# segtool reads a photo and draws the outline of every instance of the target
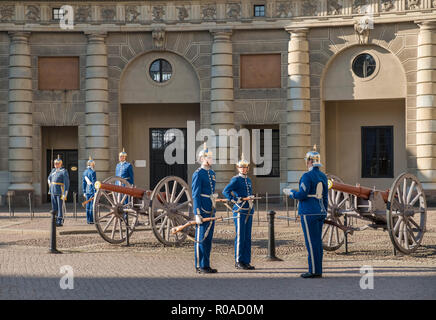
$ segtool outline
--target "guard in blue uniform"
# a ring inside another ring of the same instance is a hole
[[[88,200],[94,197],[96,191],[94,186],[97,179],[96,180],[95,164],[94,160],[90,157],[87,163],[87,169],[83,172],[82,181],[82,188],[84,193],[84,197]],[[94,224],[93,209],[93,205],[94,201],[92,200],[86,204],[86,208],[87,224]]]
[[[254,211],[253,204],[253,199],[247,200],[241,200],[248,198],[254,198],[252,190],[252,186],[251,179],[247,176],[249,169],[249,162],[245,160],[243,154],[241,159],[237,164],[239,174],[233,177],[222,192],[225,197],[234,204],[232,208],[236,232],[235,241],[235,266],[237,269],[250,270],[255,270],[254,266],[250,265],[251,259],[251,236],[253,215]]]
[[[51,202],[53,211],[57,212],[56,226],[63,226],[63,214],[64,202],[66,201],[69,188],[69,178],[68,171],[62,167],[62,161],[59,156],[54,161],[54,167],[50,173],[48,177],[49,194],[51,195]]]
[[[210,256],[212,245],[212,241],[215,221],[203,222],[202,218],[215,217],[215,201],[218,195],[215,192],[216,177],[215,172],[211,169],[212,161],[212,152],[208,150],[206,144],[204,144],[204,149],[200,151],[198,159],[202,166],[196,170],[192,177],[192,196],[196,223],[195,242],[195,267],[198,273],[216,273],[218,270],[210,268]]]
[[[322,235],[322,228],[327,214],[328,200],[328,184],[326,175],[318,168],[322,166],[320,160],[320,155],[316,150],[315,144],[313,151],[309,151],[305,157],[306,164],[308,171],[304,173],[299,182],[299,190],[297,191],[290,189],[284,189],[283,192],[291,198],[299,200],[298,212],[301,217],[301,222],[305,240],[306,247],[308,251],[308,258],[309,272],[300,275],[304,278],[317,278],[322,277],[322,260],[323,256]]]
[[[126,161],[127,157],[127,153],[125,152],[123,147],[123,151],[119,153],[119,161],[121,161],[117,164],[116,169],[115,175],[117,176],[126,179],[132,186],[134,183],[134,176],[133,167],[130,163]]]

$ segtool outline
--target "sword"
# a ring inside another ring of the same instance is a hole
[[[193,221],[189,221],[183,225],[179,225],[181,226],[171,228],[171,234],[175,234],[181,231],[190,226],[198,224],[193,219]],[[238,218],[238,216],[234,217],[225,217],[221,216],[219,217],[215,217],[203,218],[202,220],[203,222],[216,221],[221,221],[228,220],[236,218]]]
[[[85,207],[85,205],[93,200],[94,200],[94,196],[89,199],[83,202],[82,203],[82,207]]]

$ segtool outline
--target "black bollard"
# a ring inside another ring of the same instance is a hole
[[[51,223],[50,243],[50,248],[49,253],[56,254],[60,254],[61,252],[56,249],[56,214],[57,212],[53,210],[50,211],[50,212],[52,216]]]
[[[275,246],[274,225],[274,221],[275,215],[276,213],[272,210],[267,213],[268,219],[268,254],[266,258],[267,261],[281,261],[283,260],[275,256]]]

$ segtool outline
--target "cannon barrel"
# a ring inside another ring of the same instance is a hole
[[[367,200],[369,199],[370,195],[373,191],[379,191],[385,203],[388,201],[389,190],[384,191],[374,190],[370,188],[358,186],[354,186],[337,182],[335,181],[329,180],[329,189],[332,189],[354,195],[360,198]]]
[[[141,188],[133,187],[126,187],[113,184],[103,183],[98,181],[94,184],[96,189],[101,189],[105,190],[119,193],[126,194],[135,198],[141,198],[145,195],[143,194],[150,191]]]

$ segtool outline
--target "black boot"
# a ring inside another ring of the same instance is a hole
[[[308,272],[300,275],[302,278],[322,278],[322,274],[316,274]]]
[[[205,267],[207,268],[197,268],[197,273],[204,274],[217,273],[217,269],[213,269],[209,267]]]

